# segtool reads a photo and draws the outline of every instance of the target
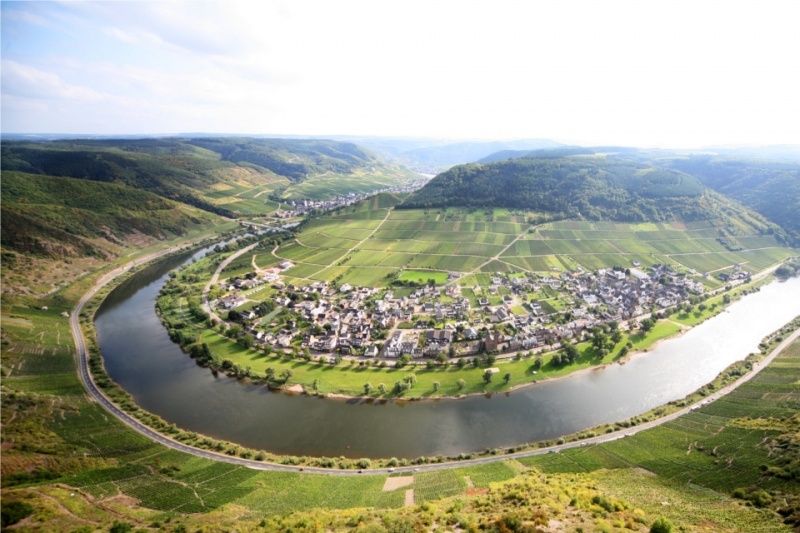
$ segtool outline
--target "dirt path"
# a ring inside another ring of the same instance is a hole
[[[521,231],[513,240],[495,255],[489,258],[483,263],[479,265],[475,268],[446,283],[445,287],[459,282],[462,278],[480,271],[485,266],[496,260],[500,262],[500,257],[533,228],[538,226],[528,226]]]
[[[265,271],[257,265],[256,260],[256,255],[253,255],[251,259],[251,265],[255,271],[259,274],[261,274]]]
[[[203,310],[210,316],[213,321],[218,322],[222,322],[222,319],[212,310],[208,300],[208,295],[212,287],[217,283],[222,272],[226,267],[239,257],[253,249],[259,243],[254,243],[235,252],[222,261],[217,268],[207,284],[203,287],[202,296],[203,301],[202,306]]]
[[[404,506],[406,507],[410,507],[414,505],[415,503],[414,490],[412,489],[408,489],[405,491],[404,500]]]

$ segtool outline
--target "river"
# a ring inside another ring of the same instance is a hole
[[[663,341],[648,353],[636,355],[627,362],[529,386],[507,394],[421,402],[374,402],[334,400],[270,392],[262,385],[247,385],[225,376],[216,377],[207,369],[198,366],[171,341],[154,310],[155,300],[170,271],[204,252],[170,258],[146,268],[112,291],[97,313],[96,322],[99,343],[109,375],[132,395],[142,407],[183,428],[251,447],[289,455],[368,457],[410,457],[456,454],[553,438],[605,423],[623,420],[690,393],[711,380],[727,366],[755,351],[762,338],[800,314],[800,278],[772,283],[730,305],[726,311],[674,339]]]

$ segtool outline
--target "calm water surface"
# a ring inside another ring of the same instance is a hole
[[[181,427],[248,446],[285,454],[366,457],[413,457],[474,451],[557,437],[603,423],[622,420],[688,394],[714,378],[723,368],[756,350],[762,338],[800,314],[800,278],[773,283],[731,305],[728,310],[675,339],[664,341],[651,351],[624,363],[524,388],[507,395],[397,404],[331,400],[269,392],[262,386],[246,385],[224,376],[214,377],[208,369],[199,367],[170,340],[153,307],[159,290],[167,279],[169,271],[192,259],[187,255],[166,259],[139,273],[111,293],[98,312],[96,323],[100,345],[109,374],[144,407]]]

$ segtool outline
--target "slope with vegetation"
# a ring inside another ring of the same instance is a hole
[[[413,531],[446,530],[524,531],[532,528],[601,531],[622,527],[630,530],[789,531],[780,521],[792,520],[798,485],[792,479],[795,460],[792,432],[797,404],[798,344],[775,360],[765,372],[733,394],[658,429],[649,430],[621,441],[541,457],[397,477],[378,475],[344,477],[257,471],[172,452],[132,432],[85,399],[74,369],[68,323],[59,313],[70,308],[70,296],[65,293],[30,305],[3,307],[3,471],[2,506],[4,524],[23,530],[71,531],[80,528],[105,530],[113,525],[175,530],[249,530],[336,531],[356,529],[375,531]]]
[[[484,157],[479,163],[492,163],[511,159],[530,158],[555,158],[579,155],[594,156],[609,155],[638,165],[659,167],[678,171],[693,176],[704,185],[740,202],[783,228],[795,243],[800,239],[800,151],[798,147],[780,146],[751,149],[723,149],[703,151],[646,150],[628,147],[588,147],[568,146],[539,150],[504,150]]]
[[[198,138],[157,138],[122,140],[68,140],[45,142],[4,142],[2,146],[2,169],[49,175],[122,183],[225,216],[266,214],[278,207],[267,198],[291,193],[293,186],[325,176],[378,176],[374,183],[361,184],[357,192],[382,189],[387,183],[400,184],[417,176],[396,165],[390,165],[351,143],[324,140],[215,137]],[[337,189],[333,195],[350,192],[346,185]]]
[[[681,171],[694,175],[706,185],[743,203],[789,231],[795,240],[800,239],[800,164],[789,162],[777,162],[733,159],[708,155],[697,155],[672,160],[671,166]]]
[[[502,207],[562,213],[568,217],[630,221],[663,221],[678,218],[692,220],[709,218],[708,210],[714,208],[719,199],[708,194],[698,180],[683,173],[640,165],[614,158],[577,156],[552,158],[520,158],[488,164],[459,165],[439,175],[405,201],[403,207],[435,207],[452,206],[475,207]]]
[[[81,179],[70,179],[8,171],[3,173],[2,200],[2,248],[4,293],[49,291],[55,286],[122,254],[131,247],[144,247],[165,239],[183,236],[221,222],[219,216],[123,184],[99,182]]]
[[[203,137],[194,139],[172,138],[85,140],[63,140],[46,142],[4,141],[0,147],[3,176],[2,213],[3,280],[12,292],[46,292],[132,247],[142,247],[166,238],[184,235],[205,225],[222,222],[219,217],[257,217],[274,213],[283,198],[324,198],[352,192],[363,193],[395,186],[418,177],[408,170],[385,163],[351,143],[324,140]]]

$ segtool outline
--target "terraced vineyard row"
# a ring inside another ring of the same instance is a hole
[[[592,222],[569,220],[534,225],[544,218],[542,214],[502,210],[415,210],[393,209],[384,222],[389,205],[357,205],[337,214],[320,218],[309,223],[294,241],[284,244],[273,254],[259,254],[256,260],[262,268],[288,259],[296,265],[286,273],[300,284],[315,280],[374,286],[386,285],[394,274],[405,269],[466,273],[478,270],[482,272],[558,272],[580,268],[591,270],[618,265],[625,267],[663,263],[702,274],[724,270],[738,264],[752,272],[759,272],[792,254],[771,236],[744,232],[728,240],[727,246],[722,244],[720,228],[712,222],[682,223],[630,223]],[[719,281],[709,278],[706,285],[718,287]]]
[[[795,453],[788,449],[776,448],[770,444],[782,435],[797,430],[797,414],[800,407],[800,342],[795,342],[755,378],[724,397],[694,412],[661,426],[612,443],[520,460],[526,464],[550,472],[590,472],[600,469],[643,468],[675,483],[700,485],[725,493],[752,486],[777,493],[800,496],[800,486],[791,475],[768,474],[768,467],[777,463],[787,454]]]

